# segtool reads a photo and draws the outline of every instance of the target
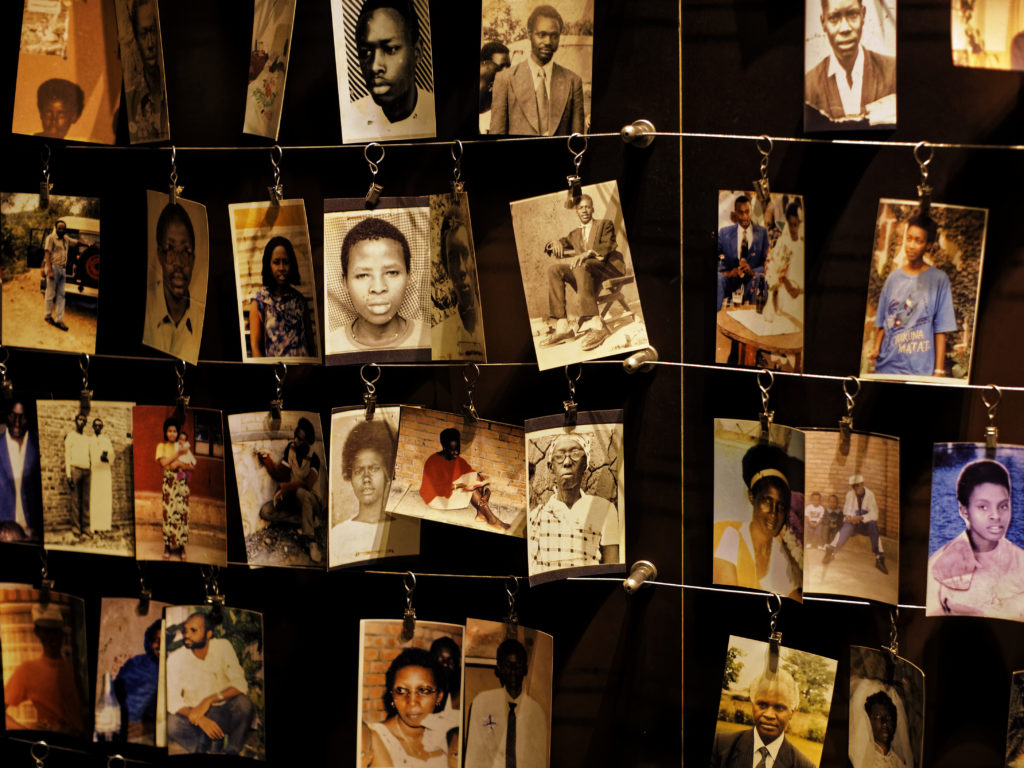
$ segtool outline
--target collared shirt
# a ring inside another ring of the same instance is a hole
[[[21,490],[22,486],[22,478],[26,456],[28,437],[23,431],[22,439],[20,444],[13,438],[8,429],[5,433],[5,440],[10,462],[13,478],[15,502],[15,521],[24,528],[29,528],[23,506]]]
[[[573,566],[594,565],[601,563],[601,546],[619,546],[621,535],[617,508],[604,498],[583,493],[570,509],[554,492],[544,504],[531,514],[529,519],[528,544],[533,572]]]
[[[85,433],[80,433],[76,430],[69,431],[65,437],[65,467],[66,475],[70,477],[72,467],[90,469],[90,439]]]
[[[157,280],[150,288],[147,298],[146,320],[144,330],[143,343],[177,357],[193,363],[197,361],[200,341],[201,325],[193,322],[194,313],[198,317],[201,310],[190,298],[185,312],[176,325],[168,313],[161,279]]]
[[[753,753],[752,768],[756,768],[760,762],[761,758],[760,748],[763,746],[770,750],[765,763],[765,768],[772,768],[776,761],[784,739],[784,735],[781,735],[771,742],[767,744],[763,742],[756,728],[753,729],[754,740],[754,748]]]
[[[248,693],[247,680],[230,641],[221,638],[211,638],[208,642],[208,651],[205,658],[201,660],[190,648],[182,647],[172,652],[167,658],[167,706],[169,712],[178,712],[184,707],[195,707],[209,696],[214,695],[229,687],[234,687],[244,695]],[[213,702],[215,706],[221,702]]]
[[[66,235],[63,239],[58,238],[55,232],[51,232],[44,241],[44,251],[50,252],[50,263],[52,267],[66,267],[68,250],[72,246],[77,246],[80,242]]]
[[[346,105],[343,117],[343,134],[348,131],[346,139],[349,143],[364,139],[371,140],[383,138],[411,138],[432,137],[436,135],[434,98],[433,94],[417,87],[417,100],[412,113],[402,120],[391,122],[370,94]]]
[[[745,229],[741,226],[737,224],[737,261],[740,257],[741,259],[744,240],[745,236],[748,248],[748,256],[749,254],[749,248],[752,244],[754,231],[752,225],[750,225]]]
[[[549,60],[545,65],[541,65],[534,61],[532,55],[527,58],[530,68],[535,92],[538,78],[541,77],[541,72],[543,72],[543,80],[546,93],[550,101],[550,95],[551,79],[553,72],[553,59]]]
[[[516,722],[515,761],[516,768],[545,768],[549,763],[549,717],[537,701],[524,691],[515,700],[502,688],[482,691],[475,696],[471,704],[465,728],[466,748],[464,767],[469,768],[505,768],[508,737],[509,704],[514,702]]]
[[[589,240],[589,236],[593,223],[593,219],[586,224],[581,224],[581,237],[584,249],[588,247]]]
[[[852,86],[847,79],[847,73],[836,57],[834,51],[829,53],[829,65],[828,76],[834,77],[846,116],[853,116],[862,114],[862,93],[864,77],[865,56],[863,47],[858,47],[857,57],[851,70]]]
[[[859,501],[855,491],[851,488],[847,493],[845,499],[843,513],[847,516],[854,516],[862,518],[859,522],[865,523],[873,521],[878,521],[879,515],[879,511],[875,495],[871,490],[865,487],[863,496]]]

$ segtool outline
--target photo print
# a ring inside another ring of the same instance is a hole
[[[4,434],[0,441],[0,543],[15,543],[37,544],[42,542],[44,529],[42,499],[39,435],[35,400],[15,392],[13,398],[0,401],[0,430]]]
[[[266,760],[265,738],[266,724],[265,705],[263,619],[260,613],[235,608],[203,606],[169,606],[164,609],[164,658],[166,674],[166,741],[169,755],[196,754],[224,754],[259,760]]]
[[[803,587],[805,592],[843,595],[896,605],[898,598],[900,512],[899,501],[899,439],[880,435],[852,432],[848,442],[836,430],[805,430],[804,435],[805,452],[804,545]]]
[[[150,142],[165,141],[170,139],[164,64],[158,0],[114,0],[117,24],[120,58],[124,79],[125,103],[131,144]]]
[[[616,181],[582,186],[582,195],[575,208],[567,208],[565,191],[511,202],[511,213],[534,345],[540,370],[643,349],[648,342]]]
[[[897,125],[896,28],[896,3],[892,0],[805,0],[805,80],[804,131],[891,129]]]
[[[848,753],[852,768],[874,768],[879,765],[918,768],[922,765],[924,722],[924,673],[905,659],[873,648],[850,646],[849,748]]]
[[[551,4],[521,0],[488,0],[482,7],[479,106],[479,133],[543,136],[581,134],[589,132],[591,117],[592,68],[594,33],[594,4],[568,0],[557,0]]]
[[[716,312],[716,362],[794,372],[803,371],[804,321],[804,208],[802,196],[772,192],[767,207],[754,191],[720,190],[718,194],[717,281]]]
[[[430,17],[428,0],[331,0],[331,4],[341,120],[342,141],[346,144],[388,140],[432,137],[436,136]]]
[[[292,37],[296,0],[256,0],[254,7],[253,33],[251,42],[243,133],[263,136],[277,141]]]
[[[921,213],[919,202],[883,199],[879,203],[869,281],[860,370],[862,377],[891,379],[940,381],[952,384],[968,384],[975,333],[988,210],[932,203],[928,214]]]
[[[1014,509],[1024,509],[1024,446],[999,445],[994,453],[988,451],[984,443],[942,443],[934,445],[926,611],[929,616],[962,615],[1024,621],[1024,515],[1013,516]]]
[[[758,589],[802,601],[803,573],[805,440],[802,431],[779,425],[772,426],[769,440],[762,440],[760,422],[734,419],[714,419],[714,503],[713,584]]]
[[[391,498],[400,498],[391,509],[395,514],[468,527],[483,531],[521,537],[525,536],[526,518],[525,446],[523,428],[491,421],[479,420],[470,423],[461,415],[411,407],[402,407]]]
[[[955,66],[990,69],[1024,71],[1024,3],[1019,0],[951,0],[952,61]]]
[[[135,486],[136,559],[141,560],[169,560],[224,566],[227,562],[227,550],[223,421],[219,410],[185,408],[182,412],[174,406],[138,406],[133,409]]]
[[[281,200],[279,206],[268,202],[232,204],[228,206],[234,257],[236,287],[238,296],[241,354],[244,362],[320,363],[320,326],[316,303],[316,286],[304,204],[303,199]]]
[[[424,361],[431,359],[431,314],[433,306],[429,283],[431,271],[430,255],[429,200],[425,197],[381,198],[377,210],[367,211],[363,199],[325,199],[324,230],[324,262],[327,365],[369,362]]]
[[[1013,672],[1011,679],[1011,687],[1007,733],[1006,758],[1006,768],[1021,768],[1024,764],[1024,670]]]
[[[432,358],[436,360],[462,360],[486,362],[486,354],[478,271],[467,194],[430,195],[431,274],[430,289],[432,302],[431,313],[431,336]]]
[[[711,766],[744,766],[767,753],[774,756],[772,764],[779,767],[816,768],[820,764],[830,709],[837,665],[836,660],[781,646],[774,671],[769,654],[769,643],[730,635],[726,659],[711,762]]]
[[[161,621],[166,603],[149,600],[145,605],[146,610],[142,612],[143,605],[138,598],[103,598],[101,605],[93,740],[155,746],[159,679],[159,663],[161,639]]]
[[[40,208],[39,194],[0,193],[0,215],[5,241],[0,260],[3,275],[2,296],[2,345],[90,354],[95,354],[100,277],[100,199],[94,198],[50,195],[48,208]]]
[[[120,103],[122,69],[116,51],[117,32],[114,11],[109,3],[25,1],[23,14],[14,101],[12,133],[103,144],[115,144],[116,113]]]
[[[134,524],[132,403],[92,400],[88,413],[82,412],[80,400],[38,400],[36,406],[39,436],[45,548],[53,550],[62,550],[128,557],[135,555]]]
[[[447,766],[457,765],[462,737],[463,704],[462,699],[464,628],[460,625],[417,620],[412,639],[404,639],[402,620],[379,620],[361,619],[360,630],[357,749],[357,764],[363,768],[406,765]]]
[[[369,421],[364,408],[335,409],[331,418],[330,525],[328,544],[328,566],[333,567],[387,558],[419,555],[419,519],[396,516],[387,512],[397,504],[400,494],[393,481],[393,477],[399,430],[400,407],[378,407]]]
[[[3,695],[8,733],[19,730],[56,732],[86,739],[90,730],[87,690],[88,677],[84,603],[80,598],[49,591],[47,602],[40,602],[42,593],[22,585],[4,585],[0,590],[0,659],[3,673]]]
[[[177,202],[172,204],[167,193],[147,190],[148,222],[147,227],[148,237],[147,300],[142,342],[146,345],[195,365],[198,361],[203,327],[209,275],[209,234],[206,210],[203,205],[178,197]]]
[[[567,428],[561,415],[529,419],[525,421],[527,485],[527,543],[528,571],[531,585],[571,576],[625,572],[625,499],[622,410],[578,412],[576,427]]]
[[[323,436],[318,412],[282,411],[280,421],[272,423],[268,411],[232,414],[227,417],[248,563],[252,566],[264,565],[323,567],[325,562],[328,485]]]
[[[546,768],[549,764],[552,693],[553,637],[549,634],[517,625],[515,637],[508,637],[506,623],[467,618],[465,654],[465,768],[491,768],[495,766],[514,765],[518,768]]]

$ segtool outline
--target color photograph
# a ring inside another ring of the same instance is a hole
[[[902,768],[921,768],[924,727],[925,685],[924,673],[905,659],[891,655],[887,651],[857,646],[850,646],[849,758],[853,768],[875,768],[880,765]]]
[[[276,141],[278,136],[292,37],[296,0],[257,0],[254,4],[253,30],[248,69],[248,82],[243,133],[263,136]]]
[[[431,336],[432,358],[436,360],[462,360],[486,362],[486,353],[478,271],[467,194],[430,196],[431,273],[430,288],[432,302],[431,315]]]
[[[0,450],[0,543],[16,543],[37,544],[42,541],[44,528],[43,517],[39,438],[35,402],[19,393],[13,393],[13,397],[0,404],[0,430],[3,434]]]
[[[952,61],[955,66],[1001,70],[1024,71],[1024,2],[1020,0],[951,0]]]
[[[1013,672],[1011,680],[1011,689],[1008,720],[1006,754],[1006,768],[1024,768],[1024,670]]]

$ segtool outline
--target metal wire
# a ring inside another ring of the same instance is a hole
[[[97,753],[72,747],[45,742],[49,751],[58,751],[87,756],[88,757],[97,758],[108,757]],[[33,740],[11,735],[10,730],[2,736],[8,741],[20,743],[28,745],[30,748],[38,743],[39,739]],[[124,761],[125,765],[133,764],[143,766],[151,766],[156,764],[154,763],[117,755]]]

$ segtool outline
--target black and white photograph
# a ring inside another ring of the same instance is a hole
[[[897,126],[896,0],[805,0],[805,80],[804,131],[893,129]]]
[[[986,69],[1024,71],[1024,3],[1019,0],[950,0],[951,14],[952,62],[955,66]]]
[[[475,362],[486,362],[486,352],[478,270],[467,194],[430,195],[431,271],[430,289],[432,302],[431,315],[431,336],[432,358],[436,360],[465,360]]]
[[[506,622],[467,619],[466,628],[464,688],[466,705],[464,768],[488,768],[511,765],[521,768],[546,768],[549,764],[552,695],[553,637],[543,632],[517,625],[514,636],[509,636]]]
[[[1006,757],[1005,768],[1024,768],[1024,670],[1012,672],[1007,731]]]
[[[265,711],[263,620],[261,613],[224,606],[219,611],[208,605],[196,606],[184,605],[164,608],[164,657],[166,680],[166,742],[169,755],[196,754],[219,754],[265,761],[266,716]]]
[[[556,0],[551,4],[527,0],[484,0],[482,7],[480,64],[479,133],[542,136],[584,134],[590,130],[594,32],[594,4],[585,0]]]
[[[344,144],[431,137],[436,136],[434,83],[429,5],[427,0],[331,0],[331,5],[341,122],[342,140]]]
[[[767,202],[751,190],[718,190],[718,204],[716,327],[716,362],[800,373],[803,369],[804,310],[805,281],[804,276],[804,208],[802,195],[771,193]]]
[[[147,190],[148,215],[147,236],[147,297],[142,342],[146,345],[194,365],[198,362],[205,312],[209,275],[209,232],[206,208],[201,204],[178,197],[172,204],[167,193]]]
[[[83,412],[80,400],[38,400],[36,406],[39,435],[41,477],[43,493],[44,546],[48,549],[63,550],[129,557],[135,556],[134,522],[132,402],[91,401],[89,412]]]
[[[987,450],[985,443],[940,443],[934,445],[926,607],[928,616],[961,615],[1024,621],[1024,515],[1013,516],[1013,508],[1024,509],[1024,446],[999,445],[994,453]]]
[[[802,600],[804,557],[804,434],[798,430],[779,425],[772,426],[769,440],[762,440],[759,421],[732,419],[714,419],[714,497],[713,584],[763,590],[796,600]]]
[[[360,623],[359,684],[357,691],[358,724],[356,746],[357,764],[362,768],[390,768],[394,766],[415,766],[425,768],[448,768],[459,765],[464,705],[462,697],[464,626],[416,619],[413,637],[405,640],[402,620],[378,620],[362,619]]]
[[[860,376],[867,378],[937,382],[966,385],[969,381],[978,309],[988,214],[986,209],[932,203],[927,213],[922,212],[918,201],[882,199],[879,204],[868,284],[867,305],[861,354]]]
[[[35,400],[15,392],[13,397],[0,403],[0,430],[4,436],[0,440],[0,543],[18,543],[37,544],[43,540],[43,522],[39,434],[36,415]]]
[[[50,591],[46,602],[41,602],[42,594],[37,590],[19,585],[4,585],[0,590],[0,659],[2,666],[6,731],[43,731],[65,734],[86,740],[90,732],[88,697],[88,660],[84,601],[77,597]]]
[[[396,505],[402,493],[393,482],[401,409],[390,407],[376,407],[372,419],[367,419],[364,408],[335,409],[331,419],[331,470],[329,474],[330,516],[328,543],[328,566],[333,567],[388,558],[419,555],[420,520],[416,518],[397,516],[386,511]]]
[[[853,768],[874,768],[881,766],[896,768],[921,768],[924,727],[925,685],[924,673],[905,659],[874,648],[850,646],[849,729],[848,755]]]
[[[528,571],[531,585],[573,576],[618,573],[625,571],[625,500],[622,410],[578,412],[576,427],[566,428],[562,414],[525,420],[527,484],[527,545]]]
[[[95,353],[100,282],[100,202],[98,198],[52,195],[46,208],[40,207],[40,194],[0,193],[0,222],[4,235],[4,246],[0,255],[2,274],[2,345],[90,354]]]
[[[254,5],[252,41],[250,47],[248,66],[248,78],[243,133],[263,136],[276,141],[278,137],[297,0],[255,0]]]
[[[158,0],[114,0],[121,65],[123,70],[125,105],[131,144],[170,140],[164,61]]]
[[[327,365],[372,362],[425,361],[431,360],[431,316],[433,305],[430,293],[431,260],[430,253],[430,210],[428,197],[382,198],[376,211],[366,211],[364,199],[325,199],[324,228],[324,265]]]
[[[280,420],[272,423],[268,411],[233,414],[227,416],[247,558],[250,566],[301,566],[322,568],[325,563],[327,520],[327,467],[319,413],[282,410]]]
[[[568,207],[566,191],[511,202],[514,233],[530,322],[530,330],[540,370],[635,351],[649,345],[616,182],[612,181],[582,186],[582,194],[574,207]]]
[[[781,645],[774,669],[771,662],[769,643],[730,635],[722,683],[722,688],[710,765],[714,768],[746,768],[771,756],[774,768],[816,768],[820,764],[829,716],[837,666],[835,660]]]
[[[273,204],[269,202],[230,204],[228,208],[233,247],[242,358],[244,362],[271,363],[320,363],[320,329],[313,264],[304,202],[299,198]]]
[[[887,436],[853,432],[846,441],[838,430],[804,430],[805,457],[804,552],[803,588],[805,592],[841,595],[896,605],[898,598],[900,512],[899,499],[899,439]]]

